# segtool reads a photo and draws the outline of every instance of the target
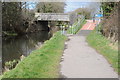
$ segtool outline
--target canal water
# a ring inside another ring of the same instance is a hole
[[[15,59],[20,59],[20,56],[25,55],[23,56],[28,56],[31,52],[43,44],[44,42],[45,41],[49,39],[50,39],[51,35],[48,31],[39,31],[41,32],[31,33],[27,35],[19,36],[8,38],[3,38],[2,41],[2,66],[4,69],[5,62],[11,61]]]

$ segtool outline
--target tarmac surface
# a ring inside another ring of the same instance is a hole
[[[65,46],[66,44],[66,50],[65,48],[64,53],[62,57],[62,62],[60,63],[61,65],[61,74],[65,76],[67,78],[118,78],[118,75],[111,66],[105,58],[94,49],[90,47],[86,41],[86,36],[92,31],[90,30],[94,30],[95,26],[95,23],[91,23],[93,22],[89,20],[88,21],[81,29],[80,32],[76,35],[68,36],[69,40],[70,41],[66,41]]]

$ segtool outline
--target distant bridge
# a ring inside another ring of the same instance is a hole
[[[35,17],[37,20],[38,21],[70,21],[69,16],[69,14],[63,13],[35,13]]]

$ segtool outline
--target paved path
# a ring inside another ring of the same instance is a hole
[[[62,75],[64,75],[65,77],[67,77],[67,78],[117,78],[119,76],[116,74],[116,72],[114,72],[113,68],[111,67],[111,65],[107,62],[107,60],[101,55],[99,53],[96,52],[96,50],[90,47],[86,41],[86,35],[74,35],[74,36],[70,36],[68,37],[70,40],[65,43],[67,45],[67,49],[64,50],[64,53],[62,58],[63,58],[63,61],[60,63],[61,64],[61,73],[62,73]],[[93,25],[94,23],[92,23],[91,24],[89,22],[82,27],[85,27],[85,28],[82,28],[81,31],[78,34],[82,34],[84,32],[84,34],[86,33],[86,34],[89,34],[88,28],[86,28],[86,25],[89,27],[90,25]],[[91,28],[89,28],[89,29],[93,29],[93,26],[91,26]],[[81,33],[82,30],[83,32]],[[83,29],[85,30],[83,31]],[[85,28],[86,28],[86,29]],[[87,30],[86,29],[87,29]],[[85,32],[84,31],[85,31]],[[87,32],[87,33],[86,32]]]
[[[94,22],[91,20],[87,20],[87,23],[80,29],[83,30],[94,30],[95,26],[96,23],[92,23]]]

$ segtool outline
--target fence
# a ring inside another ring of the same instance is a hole
[[[83,22],[84,24],[85,18],[84,16],[81,16],[81,18],[77,18],[79,19],[71,26],[69,28],[67,32],[69,34],[76,34],[82,26]]]

